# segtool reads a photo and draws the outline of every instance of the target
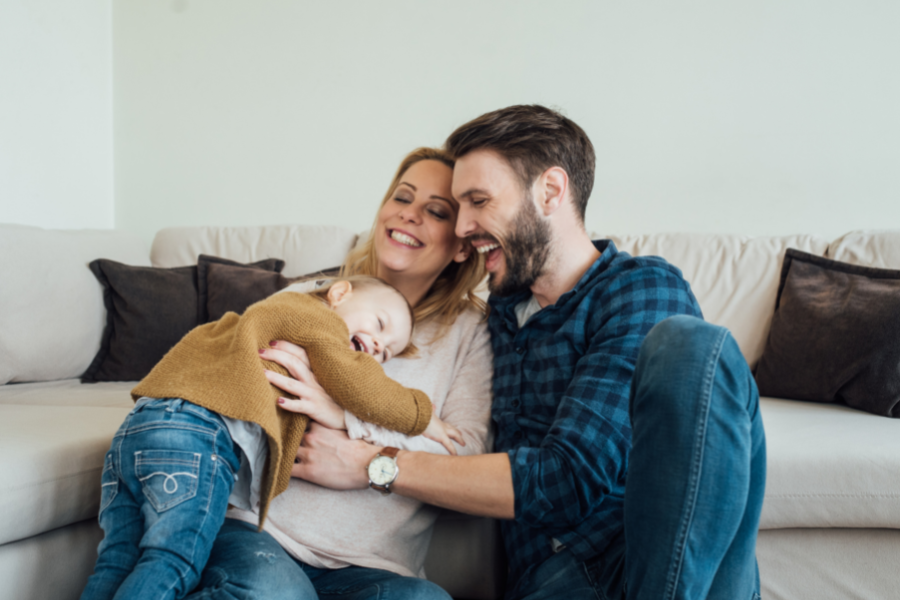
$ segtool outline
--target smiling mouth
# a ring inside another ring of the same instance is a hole
[[[353,336],[351,339],[351,343],[354,349],[359,352],[363,352],[368,354],[368,350],[364,342],[357,336]]]
[[[495,242],[495,243],[488,244],[476,247],[476,251],[480,254],[484,254],[500,247],[500,244]]]
[[[392,240],[404,245],[415,248],[423,246],[421,242],[409,235],[397,230],[388,230],[389,236]]]

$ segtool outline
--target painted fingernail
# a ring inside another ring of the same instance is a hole
[[[283,404],[285,403],[285,399],[283,398],[278,398],[278,402],[279,404]]]
[[[277,342],[275,341],[270,341],[269,344],[271,347],[275,347]]]
[[[261,355],[265,353],[266,349],[262,348],[260,349],[259,350],[259,354]]]

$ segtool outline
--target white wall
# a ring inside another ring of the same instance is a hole
[[[112,32],[110,0],[0,0],[0,222],[34,225],[51,228],[109,228],[114,226],[112,129]]]
[[[287,0],[142,0],[113,4],[116,225],[149,236],[161,226],[202,224],[343,223],[354,229],[366,228],[400,157],[415,146],[440,144],[453,128],[485,111],[515,103],[542,103],[560,108],[589,132],[598,152],[598,175],[588,214],[588,229],[625,233],[675,230],[778,234],[806,232],[835,236],[854,228],[900,228],[900,3],[893,0],[768,0],[756,2],[550,2],[457,0],[445,2],[347,0],[333,3]]]

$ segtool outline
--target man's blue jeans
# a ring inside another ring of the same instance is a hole
[[[535,599],[571,598],[649,600],[750,600],[759,597],[759,581],[755,552],[757,530],[764,492],[766,463],[765,440],[756,385],[739,348],[727,330],[688,316],[675,316],[658,323],[647,335],[639,354],[631,390],[632,449],[630,453],[625,498],[624,532],[603,554],[585,563],[575,560],[566,549],[528,571],[507,597]]]
[[[141,401],[126,419],[115,436],[104,463],[99,521],[106,535],[100,545],[95,569],[82,596],[82,600],[131,599],[171,599],[183,597],[197,584],[215,538],[222,524],[240,460],[240,450],[234,445],[224,422],[215,414],[179,399]]]
[[[315,600],[319,598],[350,600],[451,600],[449,595],[437,585],[426,580],[403,576],[384,570],[351,566],[339,569],[319,569],[295,560],[267,532],[258,532],[254,525],[227,518],[217,538],[199,587],[187,600],[248,600],[262,598],[269,600]]]

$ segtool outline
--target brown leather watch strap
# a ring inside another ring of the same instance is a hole
[[[382,456],[386,456],[387,457],[396,459],[399,449],[394,447],[385,447],[378,453]]]

